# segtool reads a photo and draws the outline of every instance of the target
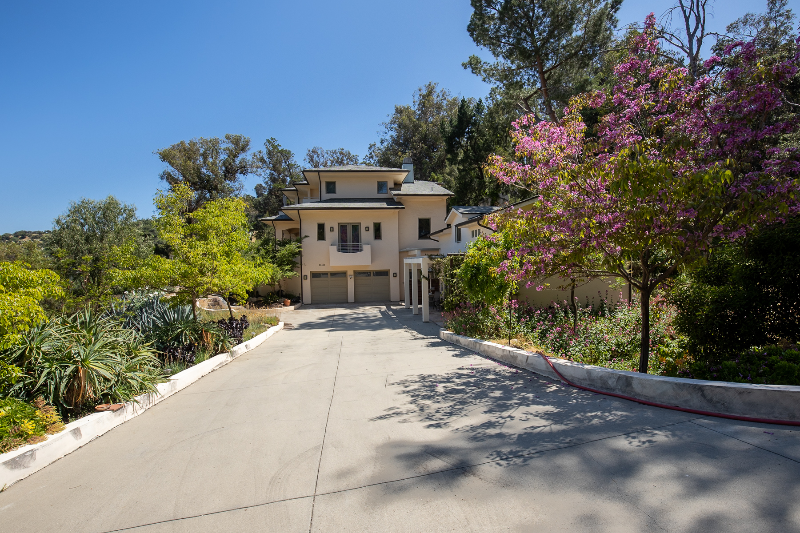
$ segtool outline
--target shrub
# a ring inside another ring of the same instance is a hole
[[[762,347],[756,347],[746,350],[733,359],[717,363],[706,361],[696,361],[690,368],[679,373],[683,377],[689,377],[700,379],[745,383],[787,385],[800,385],[800,350],[797,345],[786,346],[771,345]]]
[[[0,453],[11,451],[25,444],[31,444],[45,440],[47,434],[53,434],[63,430],[64,426],[55,409],[51,406],[46,404],[42,398],[35,399],[31,404],[17,399],[10,398],[0,400]]]
[[[153,348],[135,331],[125,328],[114,318],[85,310],[69,316],[63,316],[31,329],[23,337],[20,344],[1,353],[3,359],[21,369],[22,373],[8,392],[12,397],[30,401],[41,395],[49,403],[56,406],[62,415],[99,403],[111,403],[129,400],[142,393],[156,391],[155,385],[166,380]]]

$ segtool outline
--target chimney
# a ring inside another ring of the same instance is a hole
[[[410,171],[404,179],[403,183],[414,183],[414,172],[412,160],[410,157],[405,157],[403,161],[402,168]]]

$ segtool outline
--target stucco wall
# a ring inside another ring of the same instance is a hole
[[[391,193],[381,194],[377,194],[377,185],[378,181],[387,181],[388,188],[392,188],[403,179],[398,175],[396,176],[390,174],[378,173],[354,173],[338,172],[336,173],[321,173],[321,179],[322,201],[326,200],[352,198],[392,198]],[[326,194],[325,181],[331,181],[336,182],[336,194]],[[312,181],[316,180],[315,176],[312,176]],[[315,187],[318,187],[317,183],[313,183]]]
[[[596,306],[604,298],[611,302],[617,303],[622,298],[627,300],[627,285],[623,288],[613,288],[611,283],[616,284],[614,279],[595,279],[575,289],[575,295],[582,306],[588,302]],[[536,291],[536,286],[544,283],[534,282],[529,288],[525,288],[525,283],[520,284],[519,294],[520,300],[527,300],[532,305],[539,307],[547,307],[554,301],[562,305],[570,298],[570,290],[557,290],[557,287],[567,282],[555,277],[551,277],[544,281],[550,284],[549,288],[541,291]]]
[[[309,278],[302,280],[304,297],[304,303],[311,303],[310,272],[346,271],[348,275],[348,286],[349,302],[354,301],[354,284],[350,277],[354,270],[390,270],[390,296],[393,302],[400,300],[399,278],[392,275],[399,272],[398,237],[398,209],[384,209],[382,210],[350,210],[302,211],[302,234],[310,236],[303,241],[303,275]],[[330,267],[330,245],[338,241],[338,223],[360,223],[362,243],[371,245],[371,264]],[[325,241],[317,241],[317,223],[325,223]],[[380,222],[382,226],[382,240],[374,239],[374,222]],[[370,230],[364,231],[368,225]],[[332,233],[330,227],[335,228]]]
[[[399,243],[400,249],[413,248],[438,248],[440,244],[430,239],[418,239],[418,218],[431,218],[431,232],[436,231],[445,227],[444,219],[446,215],[446,197],[429,197],[399,196],[398,200],[402,202],[405,207],[399,214]]]

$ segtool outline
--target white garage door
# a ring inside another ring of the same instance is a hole
[[[347,303],[348,299],[348,289],[347,276],[346,272],[311,272],[311,304]]]
[[[389,271],[356,271],[354,273],[355,287],[355,302],[378,302],[390,300],[390,294]]]

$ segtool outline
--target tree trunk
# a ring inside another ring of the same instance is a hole
[[[640,299],[642,326],[640,352],[639,373],[648,373],[649,353],[650,331],[650,326],[649,322],[650,314],[649,302],[650,298],[651,290],[643,287],[640,293]]]
[[[233,315],[231,306],[228,298],[223,297],[226,303],[227,307],[229,311],[230,319],[233,319]]]
[[[575,301],[575,283],[573,279],[570,288],[571,289],[570,294],[570,306],[573,312],[573,334],[576,330],[577,326],[577,305]]]
[[[193,319],[196,323],[197,321],[197,314],[196,310],[197,304],[197,295],[193,294],[192,297],[192,307]]]

